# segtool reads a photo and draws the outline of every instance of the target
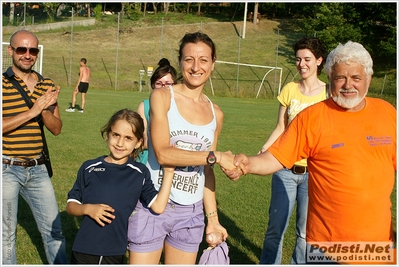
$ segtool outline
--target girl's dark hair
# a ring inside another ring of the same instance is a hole
[[[151,86],[154,90],[156,81],[160,79],[168,74],[171,74],[172,79],[175,84],[177,83],[177,74],[176,69],[172,66],[170,64],[169,60],[165,58],[163,58],[158,62],[158,66],[160,66],[156,69],[151,77],[150,82],[151,80]]]
[[[321,57],[322,57],[322,61],[320,65],[318,67],[317,75],[320,75],[324,66],[325,62],[326,62],[327,52],[325,48],[320,39],[319,39],[315,37],[304,37],[294,44],[293,48],[295,53],[295,55],[298,50],[305,49],[309,49],[317,59]]]
[[[216,61],[216,47],[214,43],[210,37],[206,34],[201,32],[196,32],[194,33],[188,33],[181,39],[180,44],[178,60],[181,61],[182,57],[182,51],[185,46],[189,43],[193,43],[195,44],[199,42],[203,42],[211,48],[211,51],[212,61]]]
[[[126,120],[131,126],[134,134],[138,140],[143,140],[144,136],[144,125],[143,120],[140,115],[136,112],[129,109],[122,109],[113,114],[111,118],[109,119],[108,123],[101,128],[101,135],[103,139],[107,139],[109,134],[112,130],[112,128],[116,123],[117,121],[122,120]],[[130,156],[135,159],[136,159],[138,155],[143,149],[143,142],[138,149],[134,149]]]

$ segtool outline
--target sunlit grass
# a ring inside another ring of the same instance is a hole
[[[69,107],[72,89],[64,89],[61,94],[59,100],[63,122],[63,132],[57,137],[47,134],[55,176],[52,179],[61,213],[64,233],[67,239],[68,258],[77,231],[79,227],[80,218],[70,217],[65,211],[67,195],[75,180],[78,169],[84,161],[108,153],[106,145],[100,134],[100,129],[115,111],[127,107],[135,110],[140,101],[148,97],[148,93],[88,90],[85,113],[68,113],[63,110]],[[226,178],[219,168],[215,168],[217,183],[217,197],[220,223],[225,226],[229,233],[230,258],[232,264],[258,264],[264,236],[268,220],[268,211],[270,199],[271,175],[265,176],[248,175],[233,183]],[[219,105],[225,114],[224,124],[218,145],[218,151],[232,150],[235,154],[241,152],[253,155],[257,153],[275,126],[278,107],[278,100],[243,98],[211,97],[212,101]],[[17,255],[19,264],[42,264],[46,262],[40,235],[37,230],[32,216],[26,204],[21,200],[19,210],[19,221],[17,237]],[[283,264],[289,263],[295,241],[295,214],[294,212],[284,240],[283,257]],[[394,226],[396,230],[396,189],[392,195]],[[200,251],[206,246],[203,241]]]

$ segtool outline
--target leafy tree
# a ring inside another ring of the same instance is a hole
[[[142,14],[141,9],[142,4],[139,2],[135,3],[125,3],[124,8],[125,13],[128,18],[129,19],[133,20],[137,20]]]
[[[348,15],[354,15],[352,10],[346,10],[347,8],[344,3],[334,2],[336,3],[327,3],[315,4],[315,8],[314,17],[309,17],[304,20],[304,31],[307,36],[316,36],[322,40],[328,50],[332,50],[334,48],[340,43],[344,43],[350,40],[360,42],[362,38],[360,28],[356,25],[350,24],[349,21]]]
[[[43,6],[44,10],[47,14],[47,22],[49,23],[54,22],[55,18],[56,12],[60,3],[50,2],[40,4]]]
[[[101,4],[97,4],[94,8],[94,10],[93,10],[96,20],[101,20],[102,16],[102,6]]]
[[[357,20],[353,20],[351,23],[360,25],[362,33],[362,41],[373,54],[373,57],[377,60],[385,63],[396,64],[395,60],[396,58],[396,30],[397,18],[396,14],[397,10],[396,3],[368,3],[366,4],[352,4],[359,15]]]
[[[380,61],[392,65],[396,65],[396,3],[339,3],[328,3],[314,4],[314,14],[306,16],[303,22],[303,29],[306,35],[311,36],[315,35],[321,39],[329,51],[334,48],[340,43],[345,43],[350,40],[361,43],[370,53],[375,61]]]

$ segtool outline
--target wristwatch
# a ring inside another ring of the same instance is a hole
[[[214,153],[214,151],[210,151],[207,157],[207,163],[212,169],[213,167],[216,162],[216,157]]]

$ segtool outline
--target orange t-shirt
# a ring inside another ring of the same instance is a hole
[[[366,105],[363,110],[356,112],[347,112],[339,107],[331,98],[308,107],[298,114],[287,129],[268,150],[287,168],[291,168],[294,163],[302,158],[308,158],[309,177],[308,186],[309,201],[306,238],[308,242],[378,241],[393,241],[393,235],[391,217],[391,204],[390,197],[394,184],[394,175],[396,168],[396,109],[388,103],[380,99],[366,97]]]

